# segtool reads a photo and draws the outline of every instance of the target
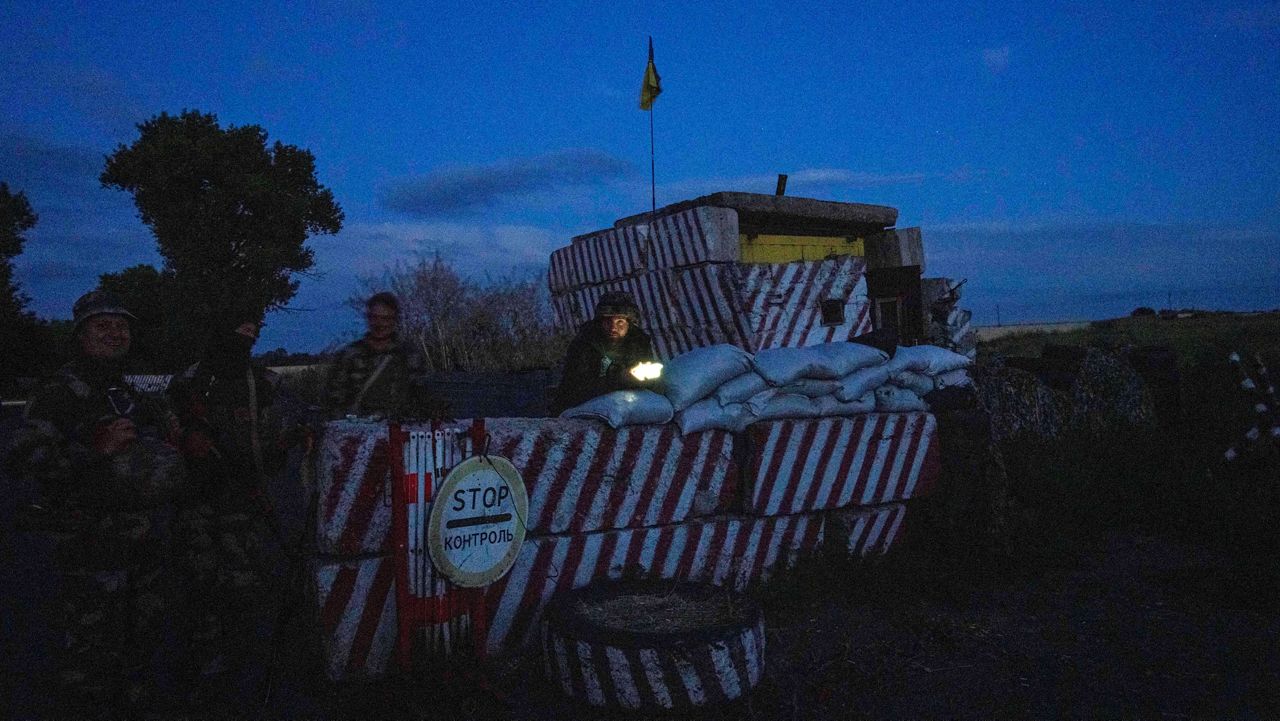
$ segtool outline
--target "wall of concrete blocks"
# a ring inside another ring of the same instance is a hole
[[[928,413],[890,413],[841,418],[783,420],[755,424],[740,435],[717,430],[681,435],[674,424],[613,429],[594,422],[563,419],[486,419],[490,453],[509,458],[521,473],[529,496],[526,540],[510,573],[484,589],[455,589],[441,579],[430,580],[442,593],[435,601],[448,617],[461,614],[476,643],[489,653],[525,649],[538,641],[537,627],[546,603],[558,591],[580,587],[598,578],[653,577],[703,581],[746,589],[793,565],[798,557],[824,549],[851,555],[881,554],[902,536],[910,499],[929,494],[940,472],[936,419]],[[392,661],[396,638],[396,571],[392,547],[391,445],[386,424],[337,421],[328,425],[316,459],[315,600],[329,678],[340,679],[382,674]]]
[[[753,352],[766,348],[795,347],[848,339],[871,330],[863,257],[849,255],[784,263],[740,263],[738,212],[728,208],[698,207],[658,217],[651,226],[623,226],[583,236],[552,254],[548,281],[558,325],[569,332],[592,317],[597,301],[605,292],[626,291],[635,298],[642,314],[642,325],[652,338],[657,355],[665,360],[697,347],[727,342]],[[834,299],[841,301],[842,318],[822,318],[819,301]]]

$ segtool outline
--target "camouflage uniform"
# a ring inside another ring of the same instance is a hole
[[[164,403],[136,394],[110,365],[83,358],[64,366],[57,375],[37,390],[27,408],[25,426],[17,433],[9,460],[15,475],[35,482],[40,502],[25,519],[34,532],[52,536],[57,587],[50,622],[63,638],[56,662],[55,697],[65,713],[80,716],[117,716],[123,711],[139,711],[155,702],[166,611],[172,591],[168,562],[169,532],[175,498],[183,489],[185,478],[179,453],[165,438],[175,427]],[[96,452],[94,438],[104,425],[122,416],[131,419],[139,436],[127,449],[111,457]]]
[[[278,595],[269,586],[271,559],[269,551],[274,519],[266,493],[266,478],[280,469],[285,459],[281,417],[273,405],[280,379],[270,371],[246,368],[220,377],[199,362],[175,378],[167,390],[184,428],[184,447],[193,491],[181,507],[175,532],[180,570],[185,583],[187,615],[184,631],[191,653],[187,671],[200,677],[198,694],[215,695],[227,691],[227,684],[243,684],[245,676],[254,672],[253,652],[266,647],[254,626]],[[254,383],[252,403],[248,373]]]
[[[379,415],[391,418],[439,415],[440,409],[426,392],[424,375],[426,371],[424,356],[396,337],[388,350],[380,352],[374,349],[366,337],[345,346],[338,353],[328,374],[324,398],[326,411],[332,416],[355,415]],[[365,384],[385,358],[386,365],[356,407],[355,402]]]

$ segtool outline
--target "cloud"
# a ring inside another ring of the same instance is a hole
[[[0,135],[0,180],[8,183],[13,192],[23,191],[39,218],[36,226],[25,234],[27,242],[14,263],[16,277],[31,300],[31,309],[43,317],[66,317],[75,298],[95,286],[100,274],[119,270],[137,263],[159,263],[150,232],[138,220],[128,193],[103,189],[98,180],[106,153],[87,147],[60,144],[26,134],[10,132]]]
[[[1257,227],[1222,227],[1189,223],[1149,224],[1126,222],[1068,222],[1031,220],[1020,222],[992,222],[923,225],[928,277],[968,278],[964,305],[974,311],[978,323],[995,323],[995,307],[1000,306],[1003,322],[1105,318],[1126,314],[1138,305],[1163,306],[1170,299],[1178,307],[1242,310],[1280,306],[1280,261],[1271,249],[1280,244],[1280,230]]]
[[[118,77],[98,68],[86,68],[67,73],[60,81],[65,87],[71,106],[109,137],[124,142],[136,135],[136,125],[143,122],[154,113],[147,110],[140,99],[124,87]]]
[[[538,156],[508,159],[493,164],[444,168],[420,177],[398,179],[380,193],[380,203],[388,209],[419,218],[438,218],[491,208],[506,202],[516,201],[562,188],[596,185],[623,178],[634,171],[629,163],[601,151],[589,149],[569,149]]]
[[[105,154],[83,147],[54,144],[36,137],[12,132],[0,134],[0,168],[4,174],[0,179],[8,183],[13,190],[82,190],[98,187],[97,177],[103,167]]]
[[[1010,47],[1007,45],[999,47],[985,48],[982,51],[982,57],[985,67],[994,74],[1001,74],[1008,68],[1010,57]]]
[[[788,173],[787,194],[796,195],[794,191],[809,192],[842,188],[864,188],[885,186],[918,184],[928,180],[949,177],[955,175],[946,173],[905,172],[901,173],[876,173],[837,168],[805,168]],[[774,193],[778,176],[765,174],[729,177],[694,178],[663,184],[661,189],[663,197],[683,200],[710,193],[728,191]]]

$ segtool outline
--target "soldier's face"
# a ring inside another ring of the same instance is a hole
[[[83,353],[92,358],[108,360],[120,358],[128,353],[131,341],[130,328],[128,321],[124,316],[105,314],[89,318],[82,325],[79,331],[79,339]]]
[[[395,310],[385,305],[376,304],[367,308],[366,319],[369,336],[380,340],[390,338],[396,330],[397,314]]]
[[[629,329],[629,319],[623,316],[605,316],[601,320],[602,329],[611,341],[615,341],[623,339],[626,336]]]
[[[241,324],[234,329],[234,332],[245,337],[256,341],[260,335],[261,323],[249,321]]]

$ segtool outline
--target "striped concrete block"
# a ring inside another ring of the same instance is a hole
[[[750,327],[754,343],[750,350],[783,347],[801,347],[851,338],[871,330],[865,275],[866,264],[863,258],[855,256],[841,256],[831,259],[772,264],[738,264],[740,305]],[[825,325],[821,311],[821,300],[839,300],[843,308],[843,321],[837,324]]]
[[[349,556],[390,551],[389,534],[392,522],[392,490],[389,482],[392,466],[387,422],[339,420],[327,423],[318,447],[316,462],[316,551],[322,555]],[[446,455],[450,463],[437,462],[434,475],[437,483],[441,481],[443,472],[460,458],[460,448],[453,448]],[[401,428],[406,432],[431,432],[428,424],[406,424]],[[451,425],[437,430],[456,440],[462,426]]]
[[[377,676],[385,672],[394,650],[397,630],[396,617],[395,570],[391,557],[384,555],[364,559],[315,564],[313,572],[325,670],[330,680]]]
[[[655,338],[655,352],[665,360],[696,347],[717,343],[729,343],[749,349],[752,342],[752,329],[740,309],[737,272],[732,264],[703,264],[697,266],[649,271],[553,295],[553,307],[560,327],[571,330],[594,317],[594,310],[601,296],[608,292],[624,291],[635,298],[640,310],[642,327]]]
[[[852,417],[788,420],[757,423],[748,428],[752,450],[750,465],[746,470],[748,491],[746,512],[768,516],[856,506],[874,505],[925,495],[935,483],[941,467],[936,440],[937,419],[928,413],[874,413]]]
[[[907,509],[906,504],[894,503],[879,507],[835,510],[827,513],[824,531],[824,547],[833,554],[851,556],[879,555],[885,553],[902,537]]]
[[[488,631],[485,645],[489,652],[526,647],[537,640],[537,629],[545,604],[558,592],[579,588],[597,579],[654,578],[689,580],[728,586],[740,590],[769,578],[775,571],[792,566],[800,555],[816,552],[823,540],[823,517],[819,514],[765,518],[719,517],[660,527],[556,536],[529,537],[510,572],[487,588],[486,598]]]
[[[593,706],[628,709],[687,709],[718,704],[744,697],[763,677],[765,644],[763,615],[758,605],[743,596],[734,602],[744,618],[723,621],[718,625],[681,633],[657,631],[638,633],[594,622],[577,613],[578,593],[553,604],[542,632],[543,665],[548,678],[566,694]],[[626,590],[603,585],[582,590],[582,601],[594,605],[599,598],[625,597]],[[685,591],[684,604],[695,605],[704,594],[722,598],[724,589],[698,587]],[[680,587],[640,587],[642,595],[683,593]]]
[[[651,228],[643,224],[609,229],[577,238],[569,246],[553,251],[547,280],[550,290],[557,293],[614,280],[640,272],[691,265],[713,261],[730,262],[739,260],[737,212],[726,208],[699,207],[656,218]]]
[[[872,330],[864,276],[865,262],[861,257],[843,256],[832,259],[775,264],[711,263],[646,271],[557,293],[551,298],[559,327],[572,330],[593,317],[598,300],[605,292],[624,291],[634,296],[640,309],[642,326],[655,338],[655,351],[665,360],[691,349],[717,343],[730,343],[753,351],[768,348],[805,346],[852,338]],[[822,301],[838,300],[843,316],[838,322],[824,323]]]
[[[334,421],[327,424],[319,444],[316,462],[316,551],[323,555],[356,555],[388,551],[392,516],[391,489],[389,483],[390,464],[387,423],[382,422]]]
[[[569,419],[487,419],[486,430],[490,436],[490,452],[508,458],[522,474],[529,498],[528,533],[578,533],[603,529],[663,525],[730,510],[736,498],[739,474],[733,451],[734,436],[724,431],[712,430],[682,436],[675,425],[625,427],[616,430],[598,422]]]
[[[582,287],[551,296],[558,323],[563,327],[572,329],[593,318],[596,305],[604,294],[610,292],[626,292],[636,300],[640,315],[640,323],[645,330],[671,325],[676,317],[672,312],[671,306],[674,295],[671,287],[672,275],[664,270],[642,272],[636,275],[613,280],[596,285]]]

